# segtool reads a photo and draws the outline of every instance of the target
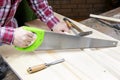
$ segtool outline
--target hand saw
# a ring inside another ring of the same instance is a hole
[[[36,39],[33,44],[25,48],[16,47],[17,50],[27,51],[42,50],[54,50],[69,49],[77,49],[92,48],[101,48],[110,47],[114,47],[118,44],[117,43],[116,41],[105,40],[93,38],[91,38],[83,36],[73,35],[62,34],[46,31],[44,31],[44,30],[31,27],[28,27],[24,26],[23,28],[26,30],[30,31],[36,34],[37,38],[36,36]]]

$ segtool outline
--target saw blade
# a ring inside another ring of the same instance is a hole
[[[79,49],[83,48],[81,49],[88,48],[100,48],[111,47],[115,47],[117,45],[117,41],[107,40],[100,39],[87,37],[84,37],[72,35],[68,35],[56,33],[50,32],[45,32],[44,39],[42,43],[38,48],[37,50],[53,50],[68,49]]]

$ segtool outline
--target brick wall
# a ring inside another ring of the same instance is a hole
[[[111,0],[48,0],[49,4],[50,5],[52,6],[54,11],[58,13],[73,19],[79,19],[77,18],[83,19],[88,18],[90,13],[92,13],[99,14],[104,12],[108,10],[109,10],[109,4]]]

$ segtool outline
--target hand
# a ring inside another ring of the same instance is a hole
[[[65,22],[59,22],[59,23],[55,25],[52,29],[54,32],[61,33],[65,33],[65,32],[69,33],[70,32]]]
[[[21,27],[20,28],[16,28],[14,33],[14,37],[13,44],[14,45],[18,47],[24,48],[28,46],[31,42],[33,39],[34,34],[32,32],[25,30]]]

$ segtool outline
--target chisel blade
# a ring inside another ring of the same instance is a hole
[[[50,63],[46,63],[46,66],[50,66],[53,65],[64,62],[65,60],[63,57],[62,59],[56,60]]]

